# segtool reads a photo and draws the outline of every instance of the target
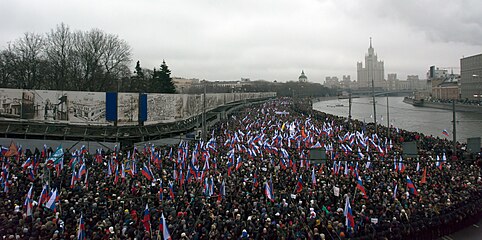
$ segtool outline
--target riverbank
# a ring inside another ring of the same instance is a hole
[[[403,102],[404,97],[389,97],[389,118],[391,127],[417,132],[421,132],[426,135],[432,135],[436,137],[452,139],[452,110],[436,109],[417,107]],[[456,112],[457,126],[457,133],[456,137],[458,142],[466,142],[467,138],[478,137],[482,137],[482,128],[480,128],[482,113],[468,112]],[[373,106],[372,99],[368,97],[364,98],[353,99],[351,112],[352,118],[369,123],[374,122],[373,113]],[[334,100],[319,102],[313,104],[313,109],[335,115],[339,116],[348,117],[349,113],[349,104],[347,99],[342,100],[336,99]],[[377,111],[377,122],[387,127],[387,109],[386,98],[377,99],[376,107]],[[345,107],[328,107],[342,103]],[[449,137],[443,134],[444,129],[449,130]]]
[[[340,98],[337,96],[327,96],[325,97],[316,97],[312,99],[312,103],[320,102],[324,101],[335,100]]]
[[[423,102],[407,97],[405,97],[403,101],[405,103],[418,107],[434,108],[439,109],[449,110],[453,110],[453,104],[451,103],[433,102],[425,101],[421,101]],[[482,113],[482,106],[456,103],[455,106],[455,111],[460,112],[471,112]]]

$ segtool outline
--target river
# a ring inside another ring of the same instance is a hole
[[[432,135],[436,137],[441,137],[452,139],[452,111],[437,109],[412,106],[403,102],[403,97],[389,97],[388,100],[390,123],[393,127],[399,128],[411,131],[421,132],[427,135]],[[467,138],[478,137],[482,137],[482,114],[469,112],[456,112],[456,137],[458,141],[466,142]],[[352,98],[352,118],[368,122],[373,122],[373,109],[372,98]],[[349,107],[348,99],[330,100],[313,103],[313,109],[335,115],[348,117]],[[387,97],[377,97],[376,101],[377,123],[387,126]],[[445,128],[449,134],[448,138],[442,134]]]

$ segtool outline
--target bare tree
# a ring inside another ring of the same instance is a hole
[[[118,87],[119,80],[130,77],[129,65],[131,60],[131,49],[127,42],[112,34],[108,34],[98,29],[94,29],[86,32],[72,32],[68,26],[61,23],[44,36],[32,33],[26,33],[23,37],[18,39],[4,49],[0,51],[0,87],[16,87],[68,90],[105,91]]]
[[[36,88],[42,85],[42,81],[40,71],[41,70],[40,65],[44,59],[43,52],[44,45],[44,41],[41,35],[33,33],[25,33],[23,37],[16,40],[7,50],[12,52],[15,56],[13,59],[15,70],[15,77],[19,83],[22,83],[22,87],[29,88]]]
[[[73,50],[74,44],[73,34],[68,26],[63,23],[59,24],[61,25],[57,25],[56,29],[52,29],[47,35],[46,47],[45,50],[49,67],[51,67],[51,71],[49,72],[50,80],[46,84],[48,89],[49,88],[65,90],[71,82],[76,80],[68,78],[73,76],[69,73],[72,71],[71,63],[73,56]]]
[[[0,52],[0,87],[6,88],[11,87],[13,87],[15,83],[13,78],[14,72],[15,60],[15,56],[13,52],[6,49]]]
[[[105,40],[105,50],[101,60],[103,66],[105,71],[105,76],[102,88],[111,88],[115,85],[117,85],[117,80],[126,77],[126,65],[127,66],[131,60],[130,46],[123,40],[119,39],[117,35],[107,34]],[[127,72],[128,76],[131,72]]]
[[[102,68],[101,70],[100,62],[105,50],[105,33],[98,29],[94,29],[88,32],[77,32],[75,35],[76,42],[75,47],[79,60],[82,73],[82,81],[78,82],[80,89],[84,89],[88,91],[98,90],[101,85],[96,79],[101,78]]]

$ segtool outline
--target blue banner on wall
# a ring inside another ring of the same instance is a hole
[[[139,108],[138,112],[139,114],[138,119],[140,122],[144,122],[147,121],[147,94],[143,93],[140,93],[139,96]]]
[[[117,101],[117,97],[118,93],[116,92],[107,92],[106,95],[106,120],[109,121],[117,121],[118,117],[117,110],[117,105],[118,105]]]

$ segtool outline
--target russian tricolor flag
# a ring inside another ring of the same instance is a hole
[[[49,188],[47,183],[46,185],[44,185],[41,193],[39,198],[38,205],[41,206],[42,204],[43,203],[48,201],[49,195]]]
[[[442,134],[448,137],[449,135],[448,131],[445,129],[442,131]]]
[[[220,188],[220,192],[218,197],[218,201],[219,201],[223,200],[221,199],[225,197],[225,182],[223,179],[223,181]]]
[[[367,199],[368,197],[366,193],[366,191],[362,184],[362,182],[361,177],[358,177],[357,182],[356,188],[360,190],[362,193],[364,198]]]
[[[79,221],[78,238],[76,239],[80,240],[84,240],[86,237],[85,227],[85,223],[82,214]]]
[[[31,187],[27,195],[26,199],[24,203],[24,207],[26,207],[26,213],[27,217],[32,215],[32,208],[33,202],[32,197],[33,185],[31,185]]]
[[[146,177],[149,181],[152,181],[153,177],[152,171],[144,164],[144,165],[141,171],[142,175]]]
[[[54,190],[51,195],[45,206],[46,207],[51,210],[54,211],[56,210],[56,205],[55,201],[56,203],[57,194],[57,190]]]
[[[312,179],[312,187],[314,188],[316,185],[316,178],[314,168],[312,168],[312,177],[311,175]]]
[[[236,166],[236,171],[241,167],[243,162],[241,156],[238,156]]]
[[[80,168],[79,170],[79,174],[78,172],[79,180],[87,171],[87,169],[85,163],[83,163]]]
[[[410,193],[414,194],[416,197],[418,194],[418,193],[415,187],[415,186],[408,176],[407,177],[407,186],[409,189]]]
[[[159,227],[159,231],[161,231],[163,236],[163,240],[172,240],[172,239],[168,230],[167,224],[164,217],[163,213],[162,213]]]
[[[302,178],[301,174],[298,179],[298,180],[296,187],[296,191],[295,189],[296,193],[297,193],[301,192],[303,188]]]
[[[272,202],[274,202],[274,197],[273,192],[271,188],[268,183],[265,183],[265,193],[268,199]]]
[[[150,217],[150,213],[148,207],[148,206],[146,203],[146,207],[144,211],[144,214],[142,222],[144,226],[146,231],[150,233],[151,232]]]
[[[169,194],[171,199],[174,200],[175,197],[173,187],[173,183],[171,183],[173,182],[169,183]]]
[[[353,215],[349,200],[349,198],[347,195],[346,200],[344,212],[344,216],[346,217],[346,226],[353,229],[355,226],[354,218]]]

